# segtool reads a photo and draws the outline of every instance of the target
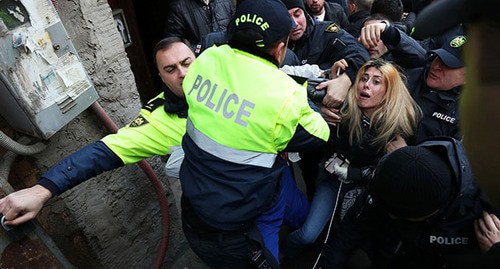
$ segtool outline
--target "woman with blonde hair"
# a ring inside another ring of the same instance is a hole
[[[356,81],[346,98],[346,104],[340,111],[342,122],[347,125],[349,136],[349,143],[351,146],[364,141],[363,121],[368,121],[369,125],[369,132],[374,133],[370,144],[379,150],[384,149],[387,144],[398,136],[405,138],[411,138],[415,131],[421,115],[420,109],[409,93],[405,84],[405,78],[397,66],[389,62],[379,59],[375,60],[370,60],[361,67],[357,75]]]
[[[421,110],[410,95],[405,84],[405,78],[396,65],[381,59],[367,61],[359,70],[354,84],[349,91],[343,106],[340,110],[341,122],[331,126],[332,130],[327,150],[330,157],[325,163],[320,175],[318,184],[307,219],[302,227],[288,235],[283,248],[283,253],[289,257],[299,253],[302,248],[315,242],[331,217],[342,219],[348,209],[353,204],[356,197],[364,190],[379,159],[391,149],[391,142],[401,139],[411,142],[421,116]],[[345,60],[337,63],[340,69],[346,66]],[[342,206],[340,215],[335,213],[338,205]]]

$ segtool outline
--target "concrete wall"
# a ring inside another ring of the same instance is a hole
[[[134,164],[98,176],[49,201],[39,216],[39,221],[71,262],[79,268],[150,268],[155,260],[161,236],[161,212],[153,187],[143,172]],[[118,126],[122,126],[133,120],[140,108],[140,100],[135,86],[134,77],[119,34],[114,23],[111,11],[106,1],[82,0],[57,1],[58,12],[100,96],[99,102]],[[16,167],[25,167],[31,165],[41,174],[64,157],[87,144],[98,140],[107,133],[104,128],[93,113],[87,110],[51,138],[49,147],[37,156],[21,158],[24,164]],[[168,266],[178,254],[180,248],[186,247],[179,225],[179,217],[166,179],[163,175],[162,162],[158,156],[149,161],[164,184],[170,204],[170,246],[164,265]],[[20,180],[35,181],[32,179],[23,179],[22,173],[25,168],[14,169],[11,176]],[[0,126],[6,125],[1,118]],[[22,186],[29,183],[17,183]]]

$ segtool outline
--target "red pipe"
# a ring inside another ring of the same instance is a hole
[[[161,268],[164,259],[168,248],[169,234],[169,212],[168,203],[165,192],[161,183],[156,174],[148,162],[144,160],[138,162],[139,166],[144,172],[153,185],[159,201],[160,205],[160,209],[162,213],[162,234],[159,251],[154,264],[154,268]],[[118,130],[118,126],[113,122],[109,116],[96,100],[91,106],[91,109],[95,112],[108,130],[110,132],[115,134]],[[58,9],[58,4],[57,0],[51,0],[53,5],[56,10]]]
[[[168,248],[169,234],[169,210],[168,203],[165,192],[161,183],[156,174],[148,162],[144,160],[138,162],[139,167],[144,171],[153,185],[159,201],[160,207],[162,214],[162,235],[159,250],[154,264],[154,268],[161,268],[166,252]],[[114,133],[118,132],[118,127],[100,105],[97,101],[91,105],[91,109],[95,112],[108,130],[109,132]]]

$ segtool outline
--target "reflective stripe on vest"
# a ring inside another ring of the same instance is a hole
[[[275,161],[277,154],[239,150],[228,147],[217,142],[212,139],[204,134],[196,128],[188,117],[187,122],[187,133],[199,148],[219,158],[229,162],[246,165],[250,165],[268,168],[272,167]]]

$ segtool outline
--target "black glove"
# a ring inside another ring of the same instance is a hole
[[[314,102],[322,102],[323,99],[326,94],[326,89],[318,90],[317,91],[316,86],[325,81],[327,81],[327,79],[321,78],[310,78],[308,79],[307,80],[307,92],[308,98],[312,100]]]

